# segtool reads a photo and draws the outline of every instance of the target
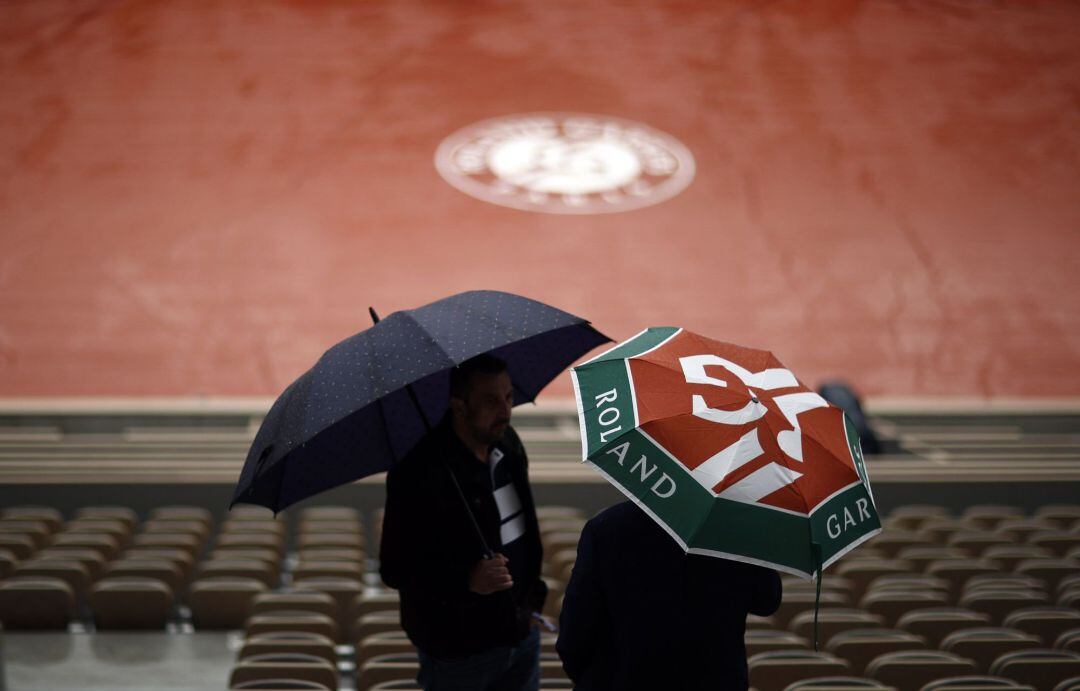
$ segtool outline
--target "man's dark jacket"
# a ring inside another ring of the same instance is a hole
[[[513,589],[481,596],[469,590],[468,581],[471,570],[483,556],[483,547],[449,473],[452,469],[491,550],[500,551],[500,516],[493,495],[490,467],[478,459],[455,434],[448,416],[389,471],[380,550],[380,573],[385,584],[400,591],[402,626],[414,644],[427,654],[439,658],[454,658],[520,642],[529,631],[531,611],[541,611],[547,589],[540,577],[542,553],[537,517],[527,475],[527,456],[519,437],[510,427],[496,446],[504,455],[498,464],[508,469],[525,513],[525,534],[512,544],[515,557],[508,565],[514,582]]]
[[[688,555],[660,526],[634,504],[627,502],[608,508],[586,524],[578,546],[577,559],[564,597],[557,648],[565,669],[578,691],[654,689],[723,691],[748,688],[744,635],[746,614],[771,615],[780,605],[782,589],[778,573],[769,569],[703,555]]]

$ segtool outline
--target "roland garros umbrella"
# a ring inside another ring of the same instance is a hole
[[[586,320],[548,305],[510,293],[494,291],[472,291],[451,296],[415,309],[396,312],[330,348],[316,364],[288,387],[273,404],[250,448],[231,503],[259,504],[277,511],[322,491],[389,469],[394,462],[403,457],[448,407],[450,369],[474,356],[488,352],[505,360],[514,386],[515,404],[531,402],[551,380],[581,356],[609,339],[591,326]]]
[[[770,353],[712,340],[678,328],[664,327],[644,331],[572,370],[580,420],[584,459],[658,522],[686,551],[752,563],[809,578],[881,530],[855,428],[842,412],[806,387]]]

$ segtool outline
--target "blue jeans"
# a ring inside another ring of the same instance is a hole
[[[420,669],[417,680],[426,691],[537,691],[539,687],[540,672],[539,667],[539,630],[532,627],[528,636],[515,646],[498,647],[468,657],[446,660],[435,658],[419,652]]]

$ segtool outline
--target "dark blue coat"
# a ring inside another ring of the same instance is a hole
[[[748,686],[744,638],[746,614],[770,615],[780,606],[782,588],[778,574],[770,569],[701,555],[688,555],[662,528],[634,504],[627,502],[608,508],[587,523],[581,535],[574,569],[565,593],[557,649],[565,669],[579,691],[619,690],[745,690]]]

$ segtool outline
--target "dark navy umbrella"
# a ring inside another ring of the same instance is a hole
[[[394,312],[371,327],[336,344],[280,395],[265,418],[248,453],[232,503],[252,503],[277,511],[314,494],[387,469],[413,447],[430,425],[440,419],[449,404],[449,369],[480,353],[490,353],[505,360],[514,386],[515,404],[532,401],[547,384],[582,355],[609,340],[583,319],[531,299],[499,291],[472,291],[448,297],[416,309]]]

